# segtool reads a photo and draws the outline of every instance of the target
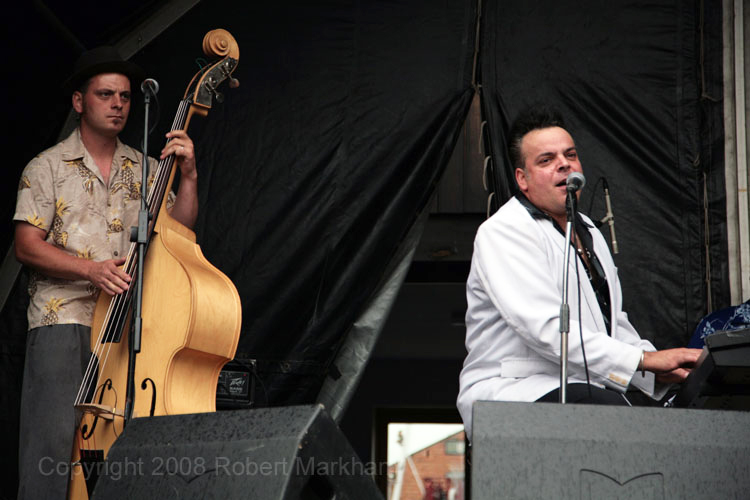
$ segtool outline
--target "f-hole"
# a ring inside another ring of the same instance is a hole
[[[147,390],[149,385],[151,386],[151,393],[152,391],[151,400],[151,404],[150,409],[149,416],[154,416],[155,411],[156,399],[156,388],[155,384],[153,380],[149,378],[145,378],[141,384],[141,390]]]

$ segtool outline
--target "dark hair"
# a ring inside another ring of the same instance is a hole
[[[512,167],[524,169],[525,165],[521,152],[521,142],[525,135],[534,130],[555,127],[565,128],[564,121],[560,112],[553,108],[536,105],[538,106],[528,107],[519,113],[512,125],[509,133],[508,148],[508,152]]]

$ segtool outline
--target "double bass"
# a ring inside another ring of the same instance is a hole
[[[113,297],[101,293],[97,302],[91,329],[92,356],[75,403],[80,419],[75,436],[68,498],[89,498],[110,448],[125,428],[127,418],[215,411],[216,388],[221,368],[235,356],[241,325],[241,306],[238,292],[230,279],[205,259],[192,231],[169,216],[167,201],[176,169],[173,155],[161,160],[153,175],[146,202],[150,220],[148,245],[143,272],[142,329],[140,348],[131,377],[128,372],[130,355],[131,290],[135,288],[132,282],[127,292]],[[238,65],[239,47],[229,32],[218,28],[207,33],[203,40],[203,51],[208,57],[220,59],[198,72],[192,79],[178,108],[171,130],[187,130],[192,115],[206,116],[214,99],[221,100],[217,87],[227,79],[233,87],[238,83],[231,75]],[[132,243],[123,268],[132,278],[137,272],[136,246]],[[129,379],[134,389],[126,410]]]

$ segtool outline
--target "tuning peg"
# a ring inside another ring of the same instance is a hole
[[[224,97],[222,93],[217,90],[214,86],[212,81],[206,81],[204,84],[205,88],[212,94],[213,94],[217,102],[222,103],[223,103],[224,99]]]
[[[237,79],[232,76],[232,70],[236,64],[236,60],[234,64],[227,58],[221,66],[221,71],[225,74],[223,75],[229,79],[229,87],[233,89],[239,87],[240,83]]]

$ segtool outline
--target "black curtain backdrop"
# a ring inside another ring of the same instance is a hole
[[[579,151],[587,181],[579,208],[599,221],[605,214],[602,180],[608,181],[615,217],[615,227],[620,252],[615,258],[623,285],[625,309],[642,336],[650,339],[660,348],[684,346],[701,317],[708,312],[705,281],[706,263],[704,244],[708,235],[712,281],[711,294],[714,309],[729,305],[723,160],[721,44],[721,3],[671,0],[603,2],[592,0],[571,2],[508,0],[484,5],[481,30],[481,76],[484,116],[488,123],[488,144],[493,159],[494,187],[500,205],[516,188],[507,156],[504,136],[519,110],[533,103],[546,103],[561,110]],[[608,229],[600,228],[609,240]],[[704,215],[703,202],[710,208]]]
[[[244,308],[238,360],[257,359],[261,377],[260,404],[279,405],[314,401],[343,337],[374,290],[396,248],[426,204],[453,149],[470,104],[476,16],[473,2],[408,1],[392,2],[340,2],[263,5],[256,3],[204,2],[134,58],[161,83],[162,120],[165,129],[173,118],[168,110],[196,68],[194,60],[204,32],[219,26],[231,31],[240,45],[240,63],[235,75],[241,83],[237,90],[223,89],[226,97],[194,131],[199,163],[200,214],[197,224],[198,241],[207,258],[235,282]]]

